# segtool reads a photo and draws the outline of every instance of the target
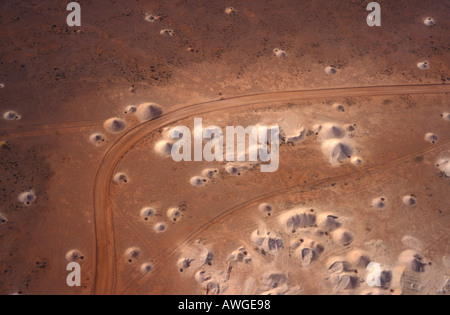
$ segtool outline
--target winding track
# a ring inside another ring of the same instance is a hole
[[[111,180],[118,164],[134,144],[146,135],[165,126],[185,118],[217,111],[253,105],[260,105],[275,102],[286,102],[300,100],[370,96],[389,96],[411,94],[431,94],[450,93],[450,85],[429,84],[431,85],[410,85],[376,86],[349,88],[341,88],[306,90],[265,93],[241,96],[195,104],[184,107],[176,108],[156,119],[139,125],[129,130],[118,139],[108,150],[102,160],[95,178],[94,191],[94,210],[96,242],[96,270],[93,288],[93,294],[101,295],[112,294],[116,293],[116,263],[115,238],[113,216],[111,204]]]

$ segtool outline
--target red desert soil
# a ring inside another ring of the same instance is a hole
[[[450,294],[449,190],[450,132],[450,82],[449,56],[450,6],[444,1],[379,1],[382,9],[382,27],[369,27],[366,23],[368,1],[215,1],[116,1],[107,5],[101,2],[82,3],[82,27],[67,27],[66,2],[4,1],[0,6],[0,119],[0,294]],[[167,139],[168,129],[182,124],[192,129],[194,118],[202,118],[205,126],[279,125],[296,143],[283,143],[280,148],[280,164],[276,173],[260,173],[261,163],[176,162],[155,152],[155,143]],[[162,116],[142,123],[132,110],[145,103],[160,104]],[[81,287],[66,286],[68,260],[81,263]],[[380,284],[372,287],[369,280],[368,262],[379,263],[384,275]],[[196,188],[189,181],[197,175],[206,181]],[[140,215],[145,206],[155,210],[150,215]],[[432,27],[423,22],[428,16],[436,21]],[[335,67],[336,74],[326,73],[326,67]]]

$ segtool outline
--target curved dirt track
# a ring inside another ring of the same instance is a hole
[[[266,93],[241,96],[195,104],[189,106],[177,108],[152,121],[141,124],[129,130],[116,141],[108,150],[102,160],[95,178],[94,189],[94,211],[96,242],[96,265],[95,278],[93,286],[93,293],[101,295],[114,294],[116,289],[116,262],[114,226],[111,202],[111,179],[119,162],[135,143],[146,135],[167,125],[188,117],[223,110],[251,105],[259,105],[274,102],[285,102],[297,100],[367,96],[387,96],[411,94],[431,94],[450,93],[450,85],[408,85],[386,86],[376,86],[349,88],[343,88],[308,90]]]

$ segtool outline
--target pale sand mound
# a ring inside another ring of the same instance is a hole
[[[131,263],[138,259],[141,253],[141,251],[139,248],[135,247],[130,247],[132,248],[129,248],[125,251],[124,256],[129,263]]]
[[[5,224],[9,221],[7,219],[6,217],[3,213],[0,213],[0,225]]]
[[[406,205],[411,206],[415,206],[417,202],[416,198],[412,195],[407,195],[402,198],[403,203]]]
[[[352,131],[356,130],[356,126],[358,125],[354,124],[345,124],[344,127],[345,130],[349,132],[354,132]]]
[[[140,216],[146,221],[147,221],[152,218],[153,218],[156,213],[156,210],[154,208],[150,207],[143,207],[140,212]]]
[[[98,145],[103,143],[106,142],[106,138],[100,133],[93,133],[89,138],[90,142],[91,142]]]
[[[32,191],[29,191],[21,193],[18,197],[19,202],[20,202],[28,206],[32,204],[36,199],[36,196],[34,192]]]
[[[350,161],[353,165],[358,166],[362,165],[363,161],[360,157],[355,156],[351,158]]]
[[[160,20],[161,18],[162,17],[151,14],[146,14],[145,18],[144,18],[147,22],[151,22],[152,23]]]
[[[76,262],[83,261],[85,257],[84,256],[79,250],[72,250],[67,253],[66,252],[65,259],[69,262]]]
[[[195,176],[190,179],[190,184],[195,187],[199,187],[205,185],[207,183],[207,179],[203,177],[199,176]]]
[[[9,121],[20,120],[21,118],[21,117],[17,112],[13,111],[8,111],[3,114],[3,119]]]
[[[445,120],[450,121],[450,113],[448,112],[443,112],[441,115],[441,117]]]
[[[119,118],[116,117],[106,120],[103,126],[106,131],[113,134],[117,134],[123,132],[127,127],[127,123],[123,120]]]
[[[0,89],[1,89],[5,88],[5,84],[1,83],[0,84]]]
[[[341,228],[338,229],[332,232],[332,238],[335,243],[342,245],[345,245],[343,246],[350,244],[354,239],[354,235],[353,237],[352,233],[345,229]]]
[[[220,283],[213,281],[209,281],[205,287],[204,290],[206,291],[206,295],[218,295],[220,294],[222,290],[221,289]]]
[[[333,273],[331,274],[337,273],[341,273],[348,272],[352,271],[352,267],[351,265],[345,258],[337,256],[338,257],[333,257],[327,260],[326,265],[326,266],[328,273]]]
[[[302,228],[311,227],[316,224],[316,215],[313,209],[306,209],[300,208],[298,209],[294,209],[286,212],[279,217],[279,223],[284,230],[288,233],[295,233],[297,229]]]
[[[259,249],[263,255],[267,253],[274,255],[284,248],[284,242],[282,238],[275,235],[270,232],[260,231],[259,229],[254,231],[251,235],[251,240],[253,245]]]
[[[349,274],[344,274],[339,276],[339,279],[336,285],[336,288],[339,290],[351,290],[357,288],[359,284],[359,278],[353,275]]]
[[[206,272],[207,271],[201,270],[197,272],[196,273],[194,277],[197,282],[201,284],[212,279],[212,278],[211,274]]]
[[[387,203],[387,199],[384,197],[377,197],[372,200],[371,206],[375,208],[381,209],[385,207],[386,207]]]
[[[351,158],[352,153],[353,155],[353,150],[352,146],[348,143],[344,141],[336,139],[332,139],[330,140],[326,140],[322,145],[322,150],[325,155],[329,160],[331,164],[336,165],[344,162]]]
[[[183,257],[177,261],[177,265],[178,269],[180,272],[184,272],[189,268],[191,267],[191,263],[195,260]]]
[[[273,289],[280,287],[285,284],[287,284],[288,279],[286,275],[283,272],[279,271],[269,271],[267,272],[266,272],[262,275],[261,284],[267,288],[264,289],[268,290]]]
[[[8,149],[9,147],[9,146],[8,142],[4,141],[0,141],[0,149]]]
[[[160,233],[165,232],[167,229],[167,227],[165,223],[160,222],[160,223],[155,224],[154,228],[155,232]]]
[[[300,142],[306,138],[306,130],[304,129],[301,130],[296,132],[294,135],[286,136],[286,143],[291,144],[295,144],[299,142]]]
[[[346,133],[344,129],[339,125],[334,123],[327,123],[320,125],[319,131],[318,131],[321,138],[324,139],[341,139],[345,137]]]
[[[245,247],[241,247],[235,250],[228,256],[227,261],[239,263],[238,262],[250,263],[252,260],[248,253],[248,252]]]
[[[448,177],[450,177],[450,158],[444,158],[437,161],[436,165],[440,170],[442,172]]]
[[[416,272],[424,272],[426,263],[423,262],[423,257],[415,251],[413,250],[405,250],[400,254],[398,258],[398,262],[402,265],[407,267]]]
[[[136,111],[136,115],[140,122],[143,122],[147,121],[152,120],[162,115],[163,112],[161,106],[157,104],[153,103],[146,103],[139,105],[139,106]]]
[[[313,261],[315,261],[323,252],[325,248],[322,244],[318,243],[317,243],[313,240],[308,239],[301,242],[301,243],[299,247],[295,250],[295,255],[300,261],[302,266],[305,267],[309,267]]]
[[[273,51],[273,53],[276,57],[281,58],[285,58],[287,57],[287,53],[284,51],[280,49],[276,48]]]
[[[436,23],[434,19],[430,17],[427,17],[424,21],[424,23],[425,25],[430,27],[435,25]]]
[[[173,37],[174,35],[174,31],[170,29],[164,29],[160,31],[160,35],[161,35],[169,37]]]
[[[182,212],[177,208],[170,208],[167,212],[167,217],[171,220],[175,222],[180,220],[182,216]]]
[[[258,210],[263,214],[269,216],[271,215],[273,210],[273,206],[271,204],[267,203],[262,203],[258,206]]]
[[[325,72],[330,75],[333,75],[337,73],[337,69],[331,66],[329,66],[325,68]]]
[[[417,67],[422,70],[426,70],[430,68],[430,63],[428,61],[425,61],[417,63]]]
[[[202,171],[202,175],[203,177],[211,179],[215,177],[218,173],[218,169],[214,169],[210,168],[212,169],[205,169]]]
[[[335,215],[331,213],[322,213],[317,216],[317,224],[320,229],[324,231],[330,232],[338,228],[342,225],[338,220],[338,216]]]
[[[137,107],[133,105],[131,105],[127,106],[124,110],[124,114],[135,114],[137,110]]]
[[[227,7],[224,12],[226,13],[224,14],[231,15],[235,15],[238,11],[233,7]]]
[[[365,252],[361,250],[356,249],[349,252],[346,257],[351,264],[357,268],[364,269],[368,266],[367,265],[371,262],[369,255]]]
[[[128,175],[124,173],[118,173],[116,174],[115,174],[114,178],[114,182],[119,183],[128,183],[129,181]]]
[[[140,270],[142,274],[147,274],[153,270],[153,264],[151,263],[144,263],[140,266]]]
[[[242,174],[240,172],[240,168],[239,166],[230,164],[230,165],[225,166],[225,171],[230,175],[238,175]]]
[[[199,262],[200,260],[202,267],[203,265],[207,265],[211,266],[212,265],[212,261],[214,257],[213,252],[207,248],[204,248],[200,254],[199,257]]]
[[[154,147],[155,152],[160,155],[166,157],[167,157],[171,156],[173,144],[172,143],[172,142],[167,141],[164,140],[157,142]]]
[[[438,136],[433,133],[427,133],[425,136],[425,140],[433,144],[435,144],[438,140]]]
[[[345,112],[345,109],[343,105],[339,103],[334,103],[332,106],[332,108],[336,110],[341,112]]]

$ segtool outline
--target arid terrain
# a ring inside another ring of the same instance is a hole
[[[80,1],[82,25],[74,28],[66,24],[68,1],[4,0],[0,5],[0,208],[0,294],[147,294],[151,295],[256,294],[379,294],[383,295],[450,294],[450,0],[381,1],[381,27],[367,25],[367,1],[284,0],[232,1]],[[194,118],[201,118],[204,126],[278,126],[282,131],[277,172],[260,172],[264,162],[188,161],[175,162],[169,154],[174,142],[169,138],[178,125],[194,129]],[[66,280],[70,261],[81,265],[81,286],[68,286]]]

